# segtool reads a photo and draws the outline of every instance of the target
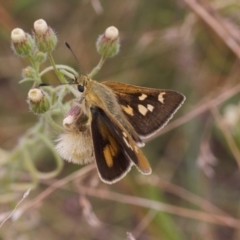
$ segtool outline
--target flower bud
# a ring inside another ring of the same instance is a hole
[[[34,41],[31,35],[27,33],[25,33],[22,29],[18,28],[15,28],[11,33],[12,47],[15,53],[23,57],[27,56],[31,54],[35,47]]]
[[[47,54],[38,50],[37,49],[34,53],[34,58],[36,62],[40,64],[44,62],[45,62],[45,61],[47,58]]]
[[[63,126],[66,131],[73,131],[75,128],[76,122],[78,118],[82,111],[80,107],[80,106],[77,105],[72,107],[71,108],[64,119],[63,120]]]
[[[50,104],[49,99],[46,93],[37,88],[32,88],[34,89],[30,89],[30,90],[28,93],[28,101],[31,111],[32,111],[37,114],[45,113],[50,107]]]
[[[119,39],[119,33],[118,29],[113,26],[111,26],[106,29],[104,34],[100,35],[96,43],[97,50],[100,55],[107,57],[112,57],[116,55],[119,51],[120,46]]]
[[[56,46],[57,42],[57,37],[52,28],[51,29],[43,19],[40,19],[34,22],[34,35],[37,47],[38,47],[39,51],[44,52],[44,53],[53,51]]]
[[[27,67],[22,70],[22,77],[25,78],[29,78],[34,79],[38,78],[36,76],[36,70],[30,66]]]
[[[63,121],[63,126],[66,131],[71,132],[81,132],[86,130],[86,124],[88,119],[87,115],[85,115],[82,108],[81,109],[81,105],[78,104],[71,107],[71,108],[66,115],[66,116]]]

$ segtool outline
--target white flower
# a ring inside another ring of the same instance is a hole
[[[95,157],[94,158],[93,145],[89,128],[87,131],[79,133],[80,132],[71,132],[65,133],[60,135],[56,141],[57,141],[56,149],[60,156],[67,161],[79,164],[86,164],[94,161]]]

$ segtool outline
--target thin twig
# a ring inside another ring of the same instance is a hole
[[[191,192],[190,192],[183,188],[169,182],[167,182],[157,177],[152,177],[154,178],[150,178],[149,181],[153,185],[160,188],[161,190],[175,195],[187,201],[192,204],[196,205],[197,206],[203,210],[207,212],[209,212],[226,216],[231,217],[231,216],[227,214],[207,200],[196,195]]]
[[[8,218],[7,216],[1,224],[0,225],[0,229],[6,221],[11,218],[16,211],[18,207],[22,202],[29,194],[31,190],[32,189],[28,189],[24,194],[22,198],[17,204],[12,211],[12,212],[9,213]]]
[[[187,5],[205,22],[208,26],[212,28],[215,33],[219,36],[238,58],[240,59],[240,47],[233,36],[232,35],[228,30],[225,25],[223,21],[220,21],[219,17],[217,18],[216,19],[216,14],[215,10],[213,15],[213,7],[209,5],[210,10],[212,11],[208,11],[198,2],[200,1],[192,0],[184,0]]]
[[[95,168],[95,164],[88,164],[90,165],[86,166],[78,171],[75,172],[58,181],[55,182],[49,187],[43,191],[36,197],[30,201],[29,201],[24,205],[20,208],[20,210],[22,213],[31,208],[32,207],[40,205],[38,204],[40,203],[52,193],[59,188],[65,185],[69,182],[70,182],[79,177],[81,177]],[[6,214],[8,214],[7,212]]]
[[[118,193],[106,190],[93,188],[89,187],[79,186],[79,190],[85,194],[99,198],[101,198],[132,205],[139,206],[158,211],[166,212],[172,214],[193,219],[201,221],[215,224],[222,225],[234,228],[240,229],[240,221],[232,217],[225,216],[193,210],[175,206],[173,205],[167,204],[160,202],[143,198],[127,195],[125,195]]]

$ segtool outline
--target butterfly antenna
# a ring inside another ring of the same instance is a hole
[[[68,42],[65,42],[66,47],[70,50],[75,59],[78,64],[80,77],[82,76],[82,71],[81,70],[80,63],[74,52]]]

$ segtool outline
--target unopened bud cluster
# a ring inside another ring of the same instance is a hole
[[[35,20],[34,25],[33,36],[25,32],[21,29],[16,27],[13,31],[12,29],[11,35],[12,47],[16,54],[20,56],[24,57],[32,55],[34,59],[35,60],[40,63],[42,63],[46,58],[46,53],[53,51],[55,49],[57,42],[57,37],[53,30],[50,28],[44,20],[41,19],[36,21]]]
[[[71,79],[76,79],[70,71],[69,72],[65,69],[58,69],[55,64],[51,52],[55,49],[57,42],[57,36],[53,30],[42,18],[34,22],[32,34],[27,33],[18,27],[11,31],[11,41],[14,52],[21,57],[28,57],[32,65],[22,69],[22,82],[33,81],[33,87],[37,86],[42,83],[42,75],[53,69],[61,81],[64,82],[61,76],[67,77]],[[119,37],[119,30],[115,27],[112,26],[107,28],[103,34],[99,36],[96,45],[98,53],[104,57],[101,60],[112,57],[118,53],[120,48]],[[75,106],[72,106],[67,115],[63,121],[63,126],[66,131],[71,132],[85,132],[89,126],[89,119],[80,104]],[[34,88],[29,91],[27,101],[32,112],[39,114],[44,113],[50,109],[51,103],[55,102],[57,94],[52,97],[45,92],[38,88]],[[52,64],[52,68],[47,68],[40,72],[40,64],[44,62],[48,56],[51,64]]]
[[[108,27],[105,31],[104,34],[100,35],[96,43],[97,50],[99,54],[105,57],[112,57],[116,55],[119,51],[120,47],[119,38],[119,32],[117,28],[113,26],[110,26],[112,27]]]
[[[44,62],[47,58],[47,54],[54,50],[57,43],[57,38],[54,32],[47,24],[44,20],[41,19],[34,22],[34,27],[32,35],[23,31],[22,29],[18,28],[13,29],[11,33],[11,42],[14,52],[18,55],[22,57],[27,57],[31,60],[32,66],[27,67],[22,70],[22,74],[23,80],[30,80],[35,81],[38,85],[41,81],[39,73],[40,64]],[[50,106],[50,100],[49,96],[40,89],[34,88],[29,91],[28,96],[28,103],[30,108],[34,113],[39,114],[44,113],[49,110]]]

